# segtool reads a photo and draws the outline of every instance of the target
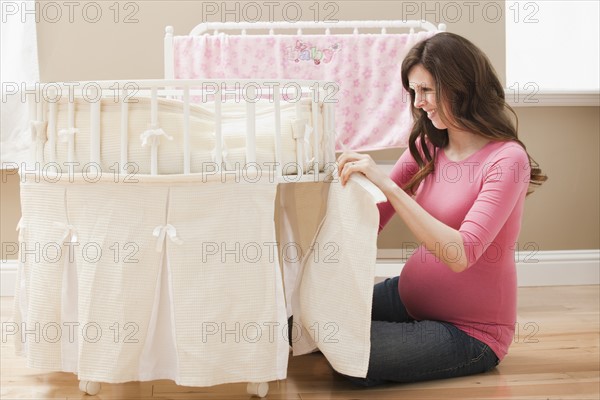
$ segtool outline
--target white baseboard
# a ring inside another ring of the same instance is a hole
[[[13,296],[16,283],[17,275],[17,260],[0,260],[0,296]]]
[[[581,285],[600,285],[600,250],[566,250],[564,251],[539,251],[532,258],[530,253],[517,253],[517,270],[519,287],[536,286]],[[393,277],[399,274],[404,264],[401,260],[403,256],[401,250],[379,250],[378,254],[379,258],[376,267],[376,276],[380,278]],[[13,296],[16,282],[17,270],[17,260],[1,260],[0,265],[0,296]]]

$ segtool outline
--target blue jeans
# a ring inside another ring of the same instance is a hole
[[[493,350],[484,343],[468,335],[450,323],[426,320],[416,321],[409,316],[400,298],[398,291],[398,276],[375,285],[373,297],[370,357],[367,378],[345,377],[354,383],[363,386],[372,386],[390,382],[413,382],[462,376],[484,372],[493,369],[499,362]]]

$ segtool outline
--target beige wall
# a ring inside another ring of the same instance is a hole
[[[2,244],[1,248],[0,259],[15,259],[18,257],[14,253],[14,248],[17,242],[17,233],[15,229],[20,217],[21,211],[20,207],[19,180],[16,170],[0,170],[0,241]],[[8,250],[9,255],[5,255]]]
[[[133,1],[139,7],[137,11],[132,8],[122,9],[119,15],[119,23],[114,23],[114,11],[109,8],[114,2],[98,2],[102,7],[102,18],[96,23],[86,23],[79,8],[75,9],[73,23],[69,22],[65,14],[59,22],[53,23],[41,17],[38,27],[38,34],[41,80],[45,81],[159,78],[163,76],[163,60],[162,41],[166,24],[174,26],[176,35],[186,34],[205,17],[207,21],[220,21],[221,15],[211,15],[208,10],[215,4],[221,12],[227,7],[221,7],[222,0],[208,2],[175,0],[170,1]],[[500,7],[503,16],[504,1],[479,1],[477,7],[472,7],[471,15],[464,1],[453,2],[462,6],[457,10],[447,5],[445,1],[350,1],[320,1],[318,20],[332,19],[343,20],[382,20],[419,19],[423,16],[432,23],[444,22],[446,17],[457,22],[446,22],[450,31],[466,36],[487,53],[503,80],[505,75],[504,60],[504,19],[495,20],[495,9]],[[294,17],[292,4],[297,4],[303,20],[315,20],[315,0],[305,1],[291,1],[283,0],[274,2],[280,5],[273,8],[273,20],[281,20],[285,8],[290,18]],[[252,11],[244,7],[245,3],[265,4],[265,0],[253,1],[228,1],[227,9],[235,9],[235,4],[239,2],[239,13],[226,16],[228,22],[237,18],[243,18]],[[122,22],[129,13],[140,22],[132,23]],[[269,8],[261,7],[263,20],[269,20]],[[52,1],[39,1],[44,11],[44,3],[56,3]],[[337,10],[326,4],[337,3]]]
[[[520,250],[529,242],[534,245],[525,249],[554,250],[593,249],[600,248],[600,158],[600,107],[533,107],[531,108],[516,108],[519,120],[519,134],[531,155],[540,165],[542,169],[549,177],[548,181],[526,199],[522,229],[518,242]],[[379,248],[397,248],[403,243],[416,241],[399,218],[395,217],[381,234],[379,240]],[[393,155],[389,152],[383,156],[377,155],[383,159],[388,159]]]
[[[542,250],[599,248],[599,162],[600,112],[597,107],[561,108],[518,108],[521,136],[531,153],[551,178],[546,185],[528,199],[519,244],[533,242]],[[38,39],[41,81],[159,78],[163,76],[163,54],[162,43],[165,25],[174,25],[176,34],[185,34],[204,17],[202,2],[182,1],[135,1],[139,9],[125,8],[122,1],[118,24],[114,22],[114,11],[109,8],[114,2],[100,2],[103,14],[99,22],[93,24],[84,21],[80,8],[75,9],[74,22],[69,22],[66,8],[59,22],[53,23],[42,17],[38,26]],[[460,16],[444,2],[402,1],[338,1],[334,18],[344,20],[419,19],[423,17],[432,22],[447,22],[448,30],[462,35],[470,39],[487,53],[503,81],[505,74],[505,57],[504,18],[494,21],[497,7],[504,11],[504,1],[483,1],[470,11],[464,1],[454,2],[460,6]],[[20,214],[18,177],[12,175],[0,182],[1,196],[1,242],[16,242],[15,225]],[[412,238],[397,217],[380,236],[379,243],[381,248],[396,248],[404,242],[412,242]],[[314,19],[313,1],[295,1],[301,8],[303,19]],[[389,150],[375,154],[378,160],[393,160],[401,154],[400,150]],[[330,1],[322,1],[320,11],[320,20],[335,9],[324,7]],[[288,1],[281,1],[274,11],[274,19],[281,20],[281,11]],[[123,23],[123,18],[133,11],[137,23]],[[264,19],[268,19],[267,8],[263,8]],[[209,21],[219,20],[219,16],[210,16]],[[211,3],[220,7],[222,1],[216,1]],[[455,23],[448,23],[447,19],[457,19]]]

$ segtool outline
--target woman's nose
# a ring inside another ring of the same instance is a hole
[[[415,95],[414,106],[417,108],[422,108],[425,103],[424,96],[423,98],[422,92],[421,94],[419,90],[415,91]]]

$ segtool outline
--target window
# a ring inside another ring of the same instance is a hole
[[[526,103],[528,92],[533,98],[537,92],[597,92],[599,88],[599,35],[599,0],[575,1],[540,0],[532,1],[508,1],[506,3],[506,60],[507,88],[521,96]]]

